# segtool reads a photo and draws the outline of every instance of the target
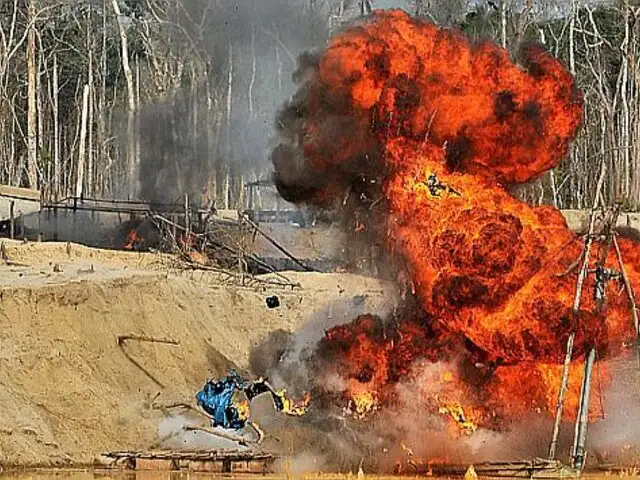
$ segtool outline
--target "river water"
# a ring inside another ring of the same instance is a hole
[[[362,477],[352,474],[285,474],[277,475],[271,474],[267,475],[217,474],[198,473],[185,471],[179,472],[128,471],[100,470],[35,470],[37,471],[5,472],[0,474],[0,480],[193,480],[218,479],[223,478],[233,480],[404,480],[417,477],[386,476],[366,475]],[[587,480],[611,480],[615,478],[640,479],[640,470],[633,469],[621,472],[606,474],[584,474],[581,478]],[[433,480],[444,480],[454,479],[458,477],[428,477]]]

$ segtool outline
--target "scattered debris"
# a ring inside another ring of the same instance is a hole
[[[117,336],[117,341],[119,346],[123,345],[127,341],[134,341],[156,343],[160,343],[173,345],[177,345],[181,344],[178,341],[170,339],[157,338],[143,335],[127,334],[129,335],[121,335]]]
[[[219,380],[210,378],[196,395],[196,408],[187,403],[181,403],[155,407],[166,411],[173,408],[181,408],[194,411],[207,419],[211,425],[206,427],[202,426],[184,425],[182,429],[188,431],[202,432],[236,442],[241,445],[257,444],[261,443],[265,436],[260,427],[254,422],[250,420],[250,402],[255,398],[263,394],[270,394],[276,411],[292,416],[301,416],[306,413],[311,401],[310,395],[306,394],[302,400],[298,401],[291,400],[287,395],[285,390],[276,390],[263,378],[253,381],[246,380],[238,374],[235,370],[231,370],[227,376]],[[239,432],[250,426],[255,434],[251,439],[232,432]],[[162,439],[162,443],[181,432],[176,432]],[[238,396],[240,392],[244,393],[246,400],[240,400]]]
[[[259,233],[277,249],[289,258],[295,263],[307,271],[315,271],[314,269],[308,266],[302,262],[285,249],[282,245],[262,230],[260,229],[258,225],[254,222],[244,213],[241,217],[244,222],[251,226],[254,230],[254,234]]]
[[[270,473],[277,457],[273,455],[264,453],[238,450],[176,451],[172,450],[153,450],[144,452],[129,451],[104,453],[103,457],[115,460],[114,466],[122,467],[134,470],[178,470],[182,468],[186,468],[191,471],[201,470],[210,473],[214,472],[221,473]]]
[[[128,334],[130,335],[121,335],[117,336],[117,344],[123,353],[131,363],[132,363],[139,369],[160,388],[165,388],[165,386],[124,349],[127,341],[133,341],[165,344],[172,345],[179,345],[179,342],[169,339],[160,339],[142,335]]]
[[[77,272],[79,274],[91,274],[95,273],[94,265],[92,263],[88,269],[78,269]]]
[[[442,193],[450,193],[456,196],[461,196],[460,193],[455,190],[449,186],[441,182],[435,174],[431,173],[427,179],[426,184],[432,197],[440,197]]]
[[[17,262],[10,260],[7,253],[6,248],[5,242],[4,241],[0,243],[0,255],[5,264],[9,266],[16,266],[29,267],[30,265],[28,264]]]
[[[276,308],[280,306],[280,302],[278,297],[274,295],[266,298],[266,302],[267,306],[271,309]]]

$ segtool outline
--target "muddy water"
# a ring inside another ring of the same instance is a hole
[[[406,480],[411,477],[378,476],[368,475],[361,477],[351,474],[289,474],[251,475],[235,474],[214,474],[187,472],[159,472],[147,471],[143,472],[97,471],[55,471],[37,470],[39,471],[7,472],[0,474],[0,480],[211,480],[218,479],[241,480],[362,480]],[[453,479],[457,477],[430,477],[430,480],[445,480]]]
[[[353,480],[357,479],[368,480],[405,480],[413,477],[384,476],[366,475],[362,478],[352,474],[309,474],[255,475],[208,474],[204,473],[182,472],[124,472],[107,470],[95,471],[86,471],[36,470],[38,471],[6,472],[0,474],[0,480],[193,480],[218,479],[222,478],[232,480]],[[585,474],[581,478],[587,480],[612,480],[613,478],[640,479],[640,470],[634,470],[604,474]],[[428,477],[432,480],[462,480],[457,477]]]

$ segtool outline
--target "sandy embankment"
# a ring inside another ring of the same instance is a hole
[[[82,464],[91,463],[101,452],[119,449],[142,449],[157,441],[157,429],[163,414],[151,407],[151,401],[159,393],[163,403],[190,399],[207,376],[223,374],[230,366],[246,369],[250,350],[274,329],[294,330],[315,312],[335,300],[365,294],[367,305],[374,309],[388,301],[378,280],[343,274],[289,273],[288,277],[302,285],[301,289],[270,287],[265,290],[220,285],[213,278],[200,275],[190,278],[169,272],[156,255],[98,250],[75,245],[57,244],[27,244],[5,241],[8,258],[24,265],[0,266],[0,464],[7,466]],[[132,343],[125,348],[162,386],[158,385],[127,359],[117,344],[117,335],[138,334],[177,340],[180,346]],[[278,309],[266,309],[265,297],[277,293],[282,304]]]

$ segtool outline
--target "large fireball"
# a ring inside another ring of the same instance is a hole
[[[515,198],[506,187],[533,180],[560,163],[579,128],[583,115],[582,96],[571,75],[558,60],[537,46],[525,46],[515,64],[502,48],[490,43],[472,44],[458,32],[440,28],[400,11],[383,11],[335,36],[319,57],[305,57],[298,75],[301,90],[280,116],[282,142],[272,154],[278,188],[285,199],[329,209],[340,208],[347,217],[356,216],[394,258],[400,258],[422,311],[402,319],[390,336],[380,336],[380,319],[365,317],[330,331],[319,347],[326,369],[345,379],[345,397],[390,405],[394,400],[393,384],[417,376],[414,367],[418,360],[490,365],[481,373],[455,372],[454,392],[476,403],[470,407],[479,423],[496,424],[496,416],[507,421],[533,411],[553,411],[567,336],[576,331],[575,353],[578,357],[594,346],[601,356],[614,354],[634,334],[628,298],[618,283],[611,283],[604,311],[595,309],[593,277],[587,281],[579,315],[571,313],[578,269],[570,268],[582,253],[583,241],[569,230],[560,212],[550,207],[533,207]],[[640,279],[640,249],[634,243],[620,240],[632,285]],[[571,371],[568,411],[576,410],[580,373],[576,366]],[[616,266],[614,254],[609,254],[607,265]],[[443,406],[449,414],[458,407]]]

